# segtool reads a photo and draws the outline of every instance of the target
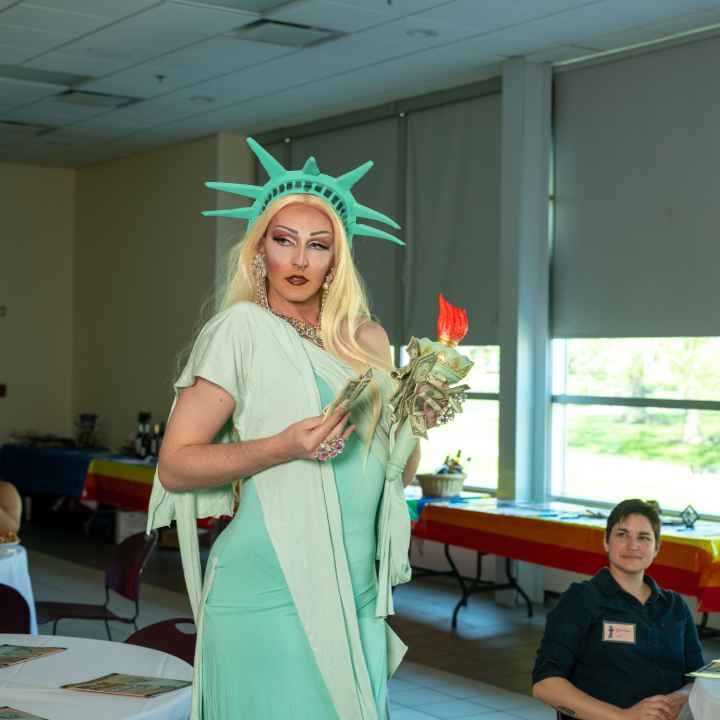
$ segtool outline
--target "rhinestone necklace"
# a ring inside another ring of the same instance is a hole
[[[319,334],[320,330],[320,326],[309,322],[282,314],[269,307],[270,311],[276,316],[290,324],[302,338],[308,340],[319,347],[323,349],[323,343]]]

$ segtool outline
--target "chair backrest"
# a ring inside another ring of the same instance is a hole
[[[150,534],[140,533],[130,536],[124,540],[116,547],[111,561],[106,571],[105,578],[106,587],[113,590],[129,600],[137,601],[139,592],[140,576],[151,554],[157,543],[158,537],[157,531],[153,530]]]
[[[177,625],[193,625],[193,620],[184,618],[174,618],[149,625],[133,633],[125,642],[162,651],[184,660],[192,665],[194,658],[196,639],[196,632],[187,633],[180,630]]]
[[[26,600],[16,589],[8,585],[0,584],[0,608],[2,608],[2,612],[0,612],[0,633],[21,634],[26,634],[30,633],[30,609]]]

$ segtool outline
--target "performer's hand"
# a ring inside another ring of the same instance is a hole
[[[424,383],[418,386],[418,391],[424,401],[422,412],[425,420],[427,429],[434,428],[438,423],[438,419],[442,411],[440,404],[433,398],[434,393],[434,389],[431,385]]]
[[[289,460],[298,459],[318,459],[316,455],[321,444],[341,439],[346,440],[355,429],[355,425],[347,425],[350,415],[347,409],[341,406],[326,417],[322,416],[310,417],[292,424],[280,433],[280,437],[285,445],[286,454]]]
[[[628,720],[674,720],[677,716],[674,712],[672,704],[666,695],[656,695],[647,698],[624,710],[622,717]]]

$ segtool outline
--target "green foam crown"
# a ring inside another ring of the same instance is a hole
[[[272,201],[285,195],[301,193],[314,195],[322,199],[332,207],[344,226],[351,246],[354,236],[366,236],[384,239],[402,246],[403,242],[392,234],[361,222],[367,220],[383,223],[395,229],[401,228],[394,220],[382,213],[357,202],[351,192],[352,187],[374,166],[371,160],[336,178],[321,172],[314,157],[310,157],[300,170],[287,170],[268,152],[252,138],[247,138],[247,143],[269,176],[268,181],[263,185],[255,185],[220,182],[206,182],[206,187],[247,197],[254,201],[251,205],[233,209],[203,211],[204,216],[217,216],[247,220],[249,228]]]

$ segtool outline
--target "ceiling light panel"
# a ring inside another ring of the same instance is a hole
[[[138,98],[133,97],[83,91],[71,90],[52,97],[54,101],[68,104],[94,108],[119,108],[137,102]]]
[[[294,47],[299,48],[330,39],[337,36],[332,31],[267,20],[261,20],[256,23],[233,32],[233,36],[241,39],[288,47]]]
[[[356,32],[386,22],[388,18],[377,12],[358,7],[343,5],[327,0],[296,0],[266,15],[270,19],[321,27],[342,32]]]
[[[48,70],[56,70],[61,72],[82,75],[92,75],[99,77],[112,73],[139,62],[142,58],[121,51],[116,54],[109,50],[91,47],[81,51],[77,50],[73,53],[61,51],[53,51],[27,61],[24,67]]]
[[[197,84],[216,76],[265,62],[288,52],[287,48],[267,44],[244,41],[221,35],[176,51],[83,86],[83,89],[109,93],[128,94],[147,98],[170,92],[179,88]],[[194,90],[194,94],[206,94],[201,87]],[[157,80],[160,75],[163,81]]]
[[[8,79],[13,79],[28,82],[62,86],[64,87],[76,85],[94,79],[90,75],[79,75],[48,70],[37,69],[26,66],[0,65],[0,77]]]

